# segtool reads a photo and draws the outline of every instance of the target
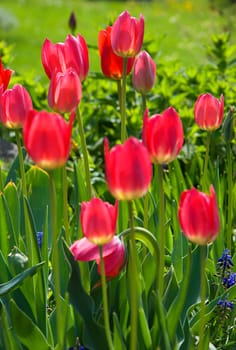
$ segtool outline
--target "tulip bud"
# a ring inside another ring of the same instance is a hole
[[[210,189],[210,195],[201,192],[194,188],[185,191],[181,193],[178,213],[180,225],[183,232],[189,240],[193,242],[201,245],[205,245],[210,242],[212,242],[216,239],[219,232],[220,226],[219,213],[214,188],[211,184]]]
[[[115,198],[123,200],[129,200],[142,197],[148,190],[152,177],[152,166],[148,152],[145,146],[137,139],[131,136],[123,145],[117,145],[110,150],[108,142],[106,138],[104,144],[105,166],[106,178],[109,190]]]
[[[107,243],[112,239],[115,233],[116,229],[118,210],[118,202],[117,200],[114,206],[107,202],[103,202],[100,198],[94,198],[88,202],[82,202],[80,217],[82,229],[84,236],[93,243],[100,245]]]
[[[225,119],[223,124],[222,126],[223,138],[226,143],[229,144],[232,140],[234,136],[234,127],[233,129],[235,118],[234,114],[235,112],[235,108],[233,107],[231,107],[228,112]]]
[[[68,70],[63,73],[60,72],[56,72],[52,75],[49,88],[48,97],[48,103],[51,108],[57,112],[62,113],[71,112],[72,110],[77,108],[81,98],[82,93],[82,89],[80,80],[76,72],[72,70]]]
[[[74,33],[76,29],[77,23],[76,16],[74,12],[72,11],[70,16],[69,19],[68,23],[69,25],[70,30],[71,28],[72,33]]]
[[[70,148],[70,143],[72,128],[74,117],[74,112],[71,114],[69,123],[66,123],[63,117],[58,114],[45,111],[38,112],[33,109],[29,114],[24,126],[23,132],[23,136],[25,147],[29,155],[38,166],[47,169],[54,169],[63,166],[66,162],[69,156]]]
[[[142,136],[144,145],[146,146],[151,158],[153,163],[163,164],[168,163],[174,160],[177,156],[181,150],[184,141],[184,137],[183,128],[181,120],[179,116],[173,107],[170,107],[161,114],[154,115],[148,119],[148,110],[146,110],[144,114],[143,127],[143,131]]]
[[[137,55],[142,48],[144,33],[144,18],[141,14],[139,21],[136,17],[131,17],[128,11],[123,11],[125,12],[121,13],[114,23],[112,27],[111,36],[111,43],[113,50],[118,56],[125,57],[133,57]]]
[[[210,131],[215,130],[221,126],[224,114],[224,98],[222,94],[219,101],[215,97],[208,93],[205,94],[201,94],[198,98],[194,106],[194,116],[196,124],[202,129]]]
[[[14,129],[22,128],[29,113],[29,112],[33,107],[31,98],[28,92],[24,87],[17,83],[12,89],[8,89],[3,92],[3,86],[1,86],[0,91],[0,120],[7,128]]]
[[[135,59],[132,77],[133,88],[134,86],[135,90],[143,94],[147,94],[152,88],[154,85],[156,77],[156,67],[155,63],[151,57],[146,51],[141,51]]]
[[[18,274],[22,272],[28,265],[28,257],[21,252],[16,246],[12,251],[7,257],[8,263],[9,268],[13,275],[14,274]]]

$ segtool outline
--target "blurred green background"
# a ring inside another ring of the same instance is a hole
[[[77,19],[77,29],[85,38],[90,48],[91,71],[100,71],[98,54],[96,48],[98,31],[113,21],[126,8],[134,17],[143,12],[145,19],[145,42],[152,42],[149,47],[157,63],[159,59],[171,62],[177,60],[184,66],[198,66],[207,62],[206,47],[211,41],[211,35],[230,31],[232,43],[236,43],[236,26],[234,18],[236,11],[236,4],[231,0],[197,0],[183,0],[177,1],[173,0],[133,1],[98,1],[66,0],[0,0],[0,39],[13,46],[9,63],[12,69],[22,74],[29,73],[44,77],[44,73],[41,63],[41,49],[43,41],[46,37],[55,42],[64,40],[70,31],[68,21],[70,15],[73,10]]]

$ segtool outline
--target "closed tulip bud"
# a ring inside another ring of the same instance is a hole
[[[108,277],[114,277],[118,275],[125,263],[126,259],[126,252],[124,244],[117,236],[114,236],[109,243],[103,245],[102,250],[105,268],[105,275]],[[98,271],[100,274],[100,257],[98,245],[91,242],[85,237],[74,242],[70,248],[75,260],[84,261],[90,261],[95,260],[98,266]]]
[[[144,144],[147,148],[153,163],[164,164],[168,163],[174,160],[177,156],[181,150],[184,140],[184,136],[182,123],[180,118],[176,111],[173,107],[170,107],[161,114],[156,114],[149,118],[148,117],[148,110],[145,111],[144,115],[142,136]]]
[[[107,138],[104,143],[105,167],[106,178],[109,190],[114,197],[121,200],[130,200],[141,197],[147,192],[152,178],[152,167],[147,149],[145,147],[139,140],[131,136],[124,144],[117,145],[110,150]]]
[[[3,90],[4,92],[7,88],[12,74],[13,72],[13,71],[9,69],[5,69],[2,63],[1,58],[0,56],[0,87],[3,86]]]
[[[118,209],[118,202],[117,200],[114,206],[107,202],[105,202],[98,198],[94,198],[88,202],[82,202],[80,217],[81,224],[83,233],[85,237],[93,243],[100,245],[107,243],[112,239],[115,234],[117,221]]]
[[[198,98],[194,106],[194,116],[196,124],[202,129],[210,131],[218,129],[221,126],[224,114],[224,98],[222,94],[219,101],[215,97],[208,93],[205,94],[201,94]]]
[[[118,80],[122,78],[123,66],[123,58],[115,54],[111,46],[111,33],[112,27],[110,26],[103,30],[99,31],[98,40],[98,47],[100,56],[101,68],[104,75],[109,78]],[[126,74],[128,75],[131,71],[134,62],[134,58],[128,58],[127,69]]]
[[[22,128],[30,111],[33,107],[31,98],[27,90],[20,84],[16,84],[12,89],[8,89],[3,92],[3,86],[0,87],[0,121],[8,128],[13,129],[17,129]]]
[[[89,63],[88,48],[85,40],[82,35],[78,34],[77,37],[74,36],[70,34],[67,37],[65,42],[65,46],[66,54],[68,53],[67,58],[67,67],[70,68],[74,69],[77,73],[79,77],[81,82],[83,82],[86,78],[88,74],[89,68]]]
[[[80,101],[82,94],[82,89],[80,80],[76,72],[72,70],[68,70],[63,73],[59,72],[55,72],[52,76],[50,83],[48,95],[48,103],[51,108],[59,113],[63,113],[70,112],[77,107]]]
[[[156,65],[152,58],[151,57],[146,51],[141,51],[135,59],[133,71],[132,76],[132,81],[134,89],[139,92],[143,94],[147,94],[152,88],[154,85],[156,77]]]
[[[63,166],[66,162],[69,156],[70,148],[70,142],[73,122],[75,113],[71,113],[70,120],[68,124],[63,117],[58,114],[45,111],[39,111],[32,110],[29,114],[24,126],[23,135],[25,147],[32,160],[40,167],[47,169],[54,169]]]
[[[144,19],[143,15],[140,15],[140,19],[134,18],[136,17],[131,17],[128,11],[123,11],[125,12],[121,13],[114,23],[112,27],[111,36],[111,44],[114,52],[118,55],[122,57],[133,57],[137,55],[140,51],[142,47],[144,34]]]
[[[194,188],[185,191],[181,193],[178,213],[180,225],[183,232],[188,239],[193,242],[201,245],[205,245],[210,242],[214,241],[216,239],[219,232],[220,226],[219,213],[214,188],[211,184],[210,189],[210,194],[203,193]]]
[[[69,28],[71,29],[72,33],[74,33],[76,29],[77,25],[77,22],[75,13],[72,11],[69,18],[68,25],[69,23]]]

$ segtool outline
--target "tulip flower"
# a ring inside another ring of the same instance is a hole
[[[68,70],[64,72],[56,72],[52,75],[49,88],[48,97],[48,103],[51,108],[56,111],[62,113],[70,112],[77,107],[80,101],[82,93],[82,89],[80,80],[78,74],[73,70]]]
[[[119,274],[121,270],[125,263],[126,257],[126,252],[124,244],[117,236],[114,236],[110,242],[106,244],[104,244],[102,249],[104,261],[105,269],[105,275],[108,277],[114,277]],[[98,271],[100,274],[100,261],[99,246],[91,242],[85,237],[78,240],[73,243],[70,249],[75,259],[81,261],[90,261],[95,260],[98,266]]]
[[[193,242],[201,245],[205,245],[210,242],[214,241],[217,237],[220,227],[219,213],[217,205],[216,196],[213,186],[211,184],[210,189],[210,194],[203,193],[194,188],[185,191],[181,193],[178,214],[180,225],[183,232],[188,239]]]
[[[114,23],[112,27],[111,36],[111,44],[114,52],[118,55],[122,57],[133,57],[137,55],[140,51],[142,47],[144,34],[144,19],[143,15],[140,15],[140,19],[134,18],[136,17],[131,17],[128,11],[123,11],[125,12],[121,13]]]
[[[3,86],[3,90],[4,92],[7,88],[9,84],[10,79],[13,72],[13,71],[9,69],[5,69],[2,63],[1,58],[0,56],[0,87]]]
[[[215,97],[208,93],[205,94],[201,94],[198,98],[194,106],[194,116],[196,124],[202,129],[210,131],[218,129],[221,126],[224,114],[224,98],[222,94],[219,101]]]
[[[69,156],[70,148],[70,142],[73,122],[75,113],[71,113],[69,123],[66,122],[63,117],[58,114],[45,111],[39,111],[32,110],[29,114],[24,126],[23,133],[24,144],[29,155],[38,166],[49,170],[63,166],[66,162]]]
[[[151,57],[146,51],[141,51],[135,59],[133,71],[132,76],[132,80],[133,86],[135,90],[143,94],[147,94],[152,88],[154,85],[156,77],[156,65],[152,58]]]
[[[116,229],[118,210],[118,202],[117,200],[114,206],[107,202],[105,202],[98,198],[94,198],[87,202],[82,202],[81,208],[80,219],[83,233],[85,237],[93,243],[100,245],[103,245],[109,242],[113,237],[115,233]]]
[[[46,74],[50,80],[54,72],[64,72],[68,70],[73,69],[77,72],[81,82],[86,78],[88,74],[89,66],[88,49],[84,38],[79,34],[78,34],[77,38],[70,34],[69,34],[66,39],[64,43],[59,43],[53,44],[49,39],[45,39],[42,48],[42,52],[41,57],[43,66]]]
[[[144,115],[142,136],[144,144],[147,148],[153,163],[164,164],[168,163],[174,160],[177,156],[181,150],[184,140],[184,136],[182,123],[179,116],[176,111],[173,107],[170,107],[161,114],[156,114],[148,119],[148,110],[145,111]]]
[[[123,58],[115,54],[111,46],[111,33],[112,27],[110,26],[105,29],[106,30],[102,30],[99,32],[98,39],[98,47],[100,56],[101,66],[102,71],[105,76],[109,78],[118,80],[122,78],[123,64]],[[134,62],[134,58],[129,58],[128,61],[126,74],[128,75],[131,71]]]
[[[0,121],[8,128],[13,129],[17,129],[22,128],[24,124],[29,112],[33,107],[31,98],[27,90],[20,84],[17,84],[11,89],[4,90],[3,84],[0,88]]]
[[[109,190],[115,198],[122,200],[130,200],[141,197],[147,192],[152,178],[152,167],[147,149],[145,147],[139,140],[133,137],[128,138],[124,144],[114,146],[110,151],[108,141],[106,138],[104,144],[105,168],[106,178]]]

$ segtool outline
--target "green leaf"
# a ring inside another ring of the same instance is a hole
[[[113,341],[114,349],[119,350],[126,350],[125,342],[124,341],[122,332],[118,318],[116,313],[113,313],[113,322],[114,334]]]
[[[5,257],[7,256],[11,249],[11,244],[12,240],[11,233],[12,235],[11,228],[9,228],[9,221],[7,220],[6,209],[6,204],[5,199],[3,193],[0,193],[0,214],[1,212],[0,219],[0,249]]]
[[[21,284],[27,277],[32,276],[42,267],[44,263],[42,262],[30,268],[19,274],[10,280],[10,281],[0,284],[0,297],[1,297],[11,292],[20,286]]]
[[[16,245],[18,244],[20,228],[20,203],[17,188],[14,182],[10,181],[6,186],[3,191],[7,204],[11,221],[13,228],[14,236],[14,240]]]
[[[14,332],[21,343],[21,344],[25,346],[29,349],[42,350],[52,350],[52,347],[48,343],[46,339],[43,334],[37,326],[17,305],[12,299],[10,302],[10,306],[12,325]]]
[[[143,309],[144,308],[139,307],[138,311],[138,315],[139,321],[140,331],[139,338],[141,337],[144,344],[146,350],[152,350],[153,348],[153,346],[150,332],[148,324],[145,313]]]

